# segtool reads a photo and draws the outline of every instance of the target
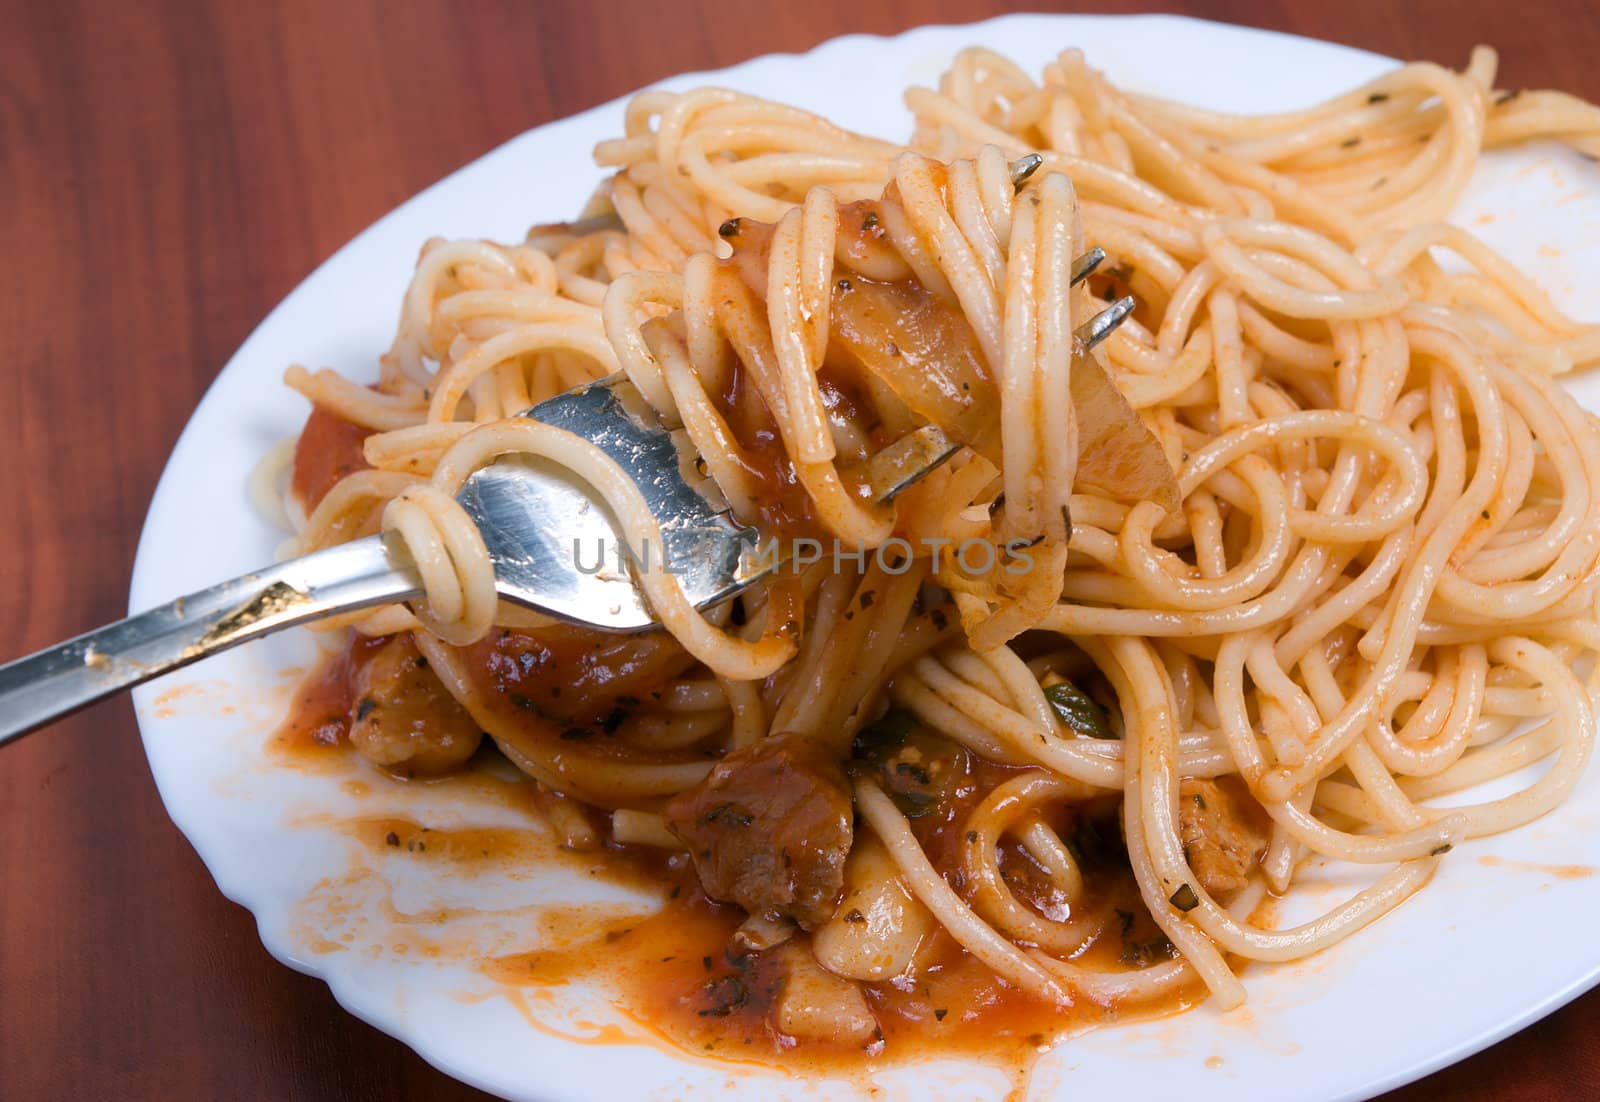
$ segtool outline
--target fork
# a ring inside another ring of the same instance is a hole
[[[422,598],[421,581],[401,540],[382,533],[316,552],[229,580],[0,667],[0,744],[105,697],[248,641],[331,615]],[[489,553],[499,598],[566,622],[611,632],[638,632],[658,625],[631,579],[632,563],[619,553],[618,570],[584,568],[576,551],[581,547],[623,548],[614,519],[590,488],[562,467],[538,457],[508,456],[471,474],[456,497],[478,527]],[[674,570],[691,605],[703,610],[727,601],[781,565],[758,531],[736,521],[710,479],[700,477],[685,434],[663,426],[632,383],[620,374],[557,395],[520,414],[586,438],[603,451],[638,485],[662,532],[661,558]],[[928,424],[884,447],[865,464],[862,475],[874,501],[886,503],[956,454],[962,446]],[[1117,301],[1077,329],[1077,345],[1084,352],[1109,335],[1134,307],[1132,297]],[[1085,280],[1105,256],[1097,247],[1073,262],[1072,283]]]

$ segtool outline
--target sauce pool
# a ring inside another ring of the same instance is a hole
[[[1065,1037],[1108,1023],[1161,1016],[1186,1009],[1204,994],[1191,988],[1131,1011],[1086,1002],[1058,1008],[1007,984],[940,930],[923,942],[912,973],[890,981],[860,985],[879,1027],[869,1044],[791,1038],[775,1029],[771,1011],[784,986],[783,948],[740,955],[729,946],[745,912],[706,898],[685,855],[610,842],[580,854],[537,842],[543,833],[503,828],[436,829],[410,818],[391,815],[349,819],[335,825],[366,848],[417,861],[446,863],[467,877],[481,867],[544,862],[579,863],[589,877],[659,896],[662,909],[646,916],[583,905],[547,908],[529,939],[545,942],[521,951],[461,961],[506,988],[508,996],[537,1024],[524,995],[585,984],[603,991],[632,1026],[600,1031],[599,1041],[650,1043],[704,1057],[775,1066],[796,1074],[852,1076],[907,1062],[959,1054],[1024,1075],[1038,1053]],[[270,739],[271,756],[294,767],[333,768],[348,754],[353,670],[377,641],[357,639],[312,670],[296,692],[290,715]],[[1136,931],[1096,939],[1076,960],[1090,967],[1125,968],[1130,938],[1136,944],[1148,920],[1141,911]],[[462,773],[431,784],[487,779],[498,754],[486,749]],[[1138,897],[1130,884],[1111,884],[1100,905],[1133,908]],[[944,849],[949,823],[919,823],[934,854]],[[974,771],[986,789],[1010,773],[980,761]],[[535,818],[531,780],[502,786],[527,789],[514,803]],[[372,784],[416,784],[377,774]],[[788,944],[804,949],[804,933]],[[565,936],[541,938],[554,929]]]

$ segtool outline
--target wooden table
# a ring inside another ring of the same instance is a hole
[[[807,0],[764,7],[744,0],[690,4],[509,0],[295,0],[286,4],[0,0],[0,408],[6,419],[0,435],[0,659],[25,652],[123,614],[137,532],[167,454],[203,390],[256,323],[323,258],[399,201],[516,134],[679,71],[719,67],[772,51],[799,51],[844,31],[892,33],[919,23],[972,21],[1006,5],[952,0]],[[0,1100],[113,1098],[434,1099],[476,1096],[338,1008],[324,985],[274,963],[260,946],[249,914],[226,901],[162,810],[143,758],[129,702],[119,698],[6,750],[0,763]],[[1162,6],[1459,66],[1479,40],[1501,48],[1502,84],[1552,86],[1600,100],[1600,18],[1589,0],[1559,3],[1227,0]],[[1400,1093],[1406,1098],[1557,1099],[1600,1095],[1600,992],[1473,1059]],[[1560,951],[1516,931],[1512,951]]]

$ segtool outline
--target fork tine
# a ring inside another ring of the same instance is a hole
[[[924,425],[886,446],[864,464],[865,479],[874,500],[881,504],[886,504],[960,451],[961,446],[934,425]],[[1084,324],[1073,334],[1082,350],[1086,351],[1109,335],[1132,311],[1135,300],[1130,296],[1119,301]],[[1106,257],[1104,250],[1097,246],[1076,258],[1072,266],[1071,283],[1075,285],[1087,278]]]
[[[1039,153],[1030,153],[1009,164],[1010,175],[1014,188],[1020,190],[1045,162]],[[1092,274],[1105,259],[1106,255],[1101,247],[1095,246],[1076,258],[1073,263],[1070,282],[1075,285]]]
[[[1131,296],[1126,295],[1076,329],[1074,335],[1081,344],[1083,351],[1088,351],[1108,337],[1132,312],[1136,306],[1136,300]]]
[[[874,500],[881,504],[886,504],[956,454],[962,447],[934,425],[924,425],[884,447],[865,464],[865,479]]]
[[[1039,153],[1030,153],[1009,164],[1011,178],[1014,188],[1020,190],[1045,162]],[[1095,246],[1076,258],[1072,264],[1071,283],[1075,285],[1085,279],[1105,260],[1106,254],[1101,247]]]
[[[1081,282],[1094,272],[1105,259],[1107,255],[1102,247],[1095,246],[1076,258],[1073,263],[1071,273],[1071,284],[1075,285]]]
[[[1020,190],[1028,179],[1032,177],[1043,164],[1043,157],[1037,153],[1030,153],[1009,164],[1011,178],[1014,188]]]

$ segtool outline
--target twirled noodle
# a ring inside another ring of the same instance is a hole
[[[1293,960],[1332,945],[1418,892],[1455,844],[1531,821],[1570,794],[1594,748],[1600,535],[1600,426],[1553,378],[1600,360],[1600,329],[1567,319],[1526,276],[1446,217],[1485,148],[1545,136],[1600,155],[1600,110],[1557,92],[1496,92],[1492,51],[1476,50],[1465,72],[1409,64],[1319,106],[1272,116],[1237,117],[1122,92],[1068,49],[1035,81],[1005,59],[978,48],[961,53],[936,87],[906,93],[917,126],[906,148],[852,134],[803,111],[720,89],[640,94],[596,159],[614,171],[578,222],[536,226],[524,245],[430,241],[423,250],[376,387],[292,367],[286,380],[364,441],[357,469],[290,503],[304,551],[384,528],[410,548],[427,598],[356,618],[366,634],[411,633],[446,690],[539,784],[608,810],[617,842],[685,847],[677,801],[738,776],[734,764],[804,742],[857,771],[844,798],[886,849],[852,866],[901,879],[908,907],[1005,980],[1048,1002],[1125,1006],[1203,985],[1226,1007],[1245,998],[1230,960]],[[736,514],[778,535],[831,537],[862,553],[790,573],[731,609],[696,612],[662,569],[640,569],[638,584],[669,636],[592,663],[650,671],[650,700],[617,709],[611,749],[563,744],[493,691],[481,670],[517,658],[525,676],[564,636],[537,617],[498,605],[483,543],[450,496],[474,469],[513,451],[560,462],[597,489],[635,547],[660,536],[640,494],[615,464],[582,439],[514,415],[532,402],[620,369],[672,430],[683,430]],[[1127,943],[1122,964],[1084,953],[1117,938],[1102,861],[1074,833],[1108,805],[1120,816],[1130,881],[1174,960]],[[1277,931],[1248,920],[1266,891],[1288,895],[1308,856],[1390,867],[1318,918]],[[860,466],[887,441],[931,421],[968,447],[888,505],[863,492]],[[863,942],[835,925],[828,952],[863,976],[879,976],[875,944],[915,972],[925,951],[880,929]],[[1512,795],[1445,809],[1429,801],[1545,761],[1544,772]],[[1134,315],[1090,355],[1073,335],[1102,302],[1132,292]],[[1095,245],[1108,255],[1098,275],[1074,288],[1072,260]],[[979,570],[950,551],[975,540],[1007,552]],[[1074,681],[1100,693],[1106,727],[1082,720]],[[1007,160],[1035,151],[1044,167],[1018,188]],[[766,916],[763,945],[794,930]],[[316,466],[310,426],[296,468]]]

